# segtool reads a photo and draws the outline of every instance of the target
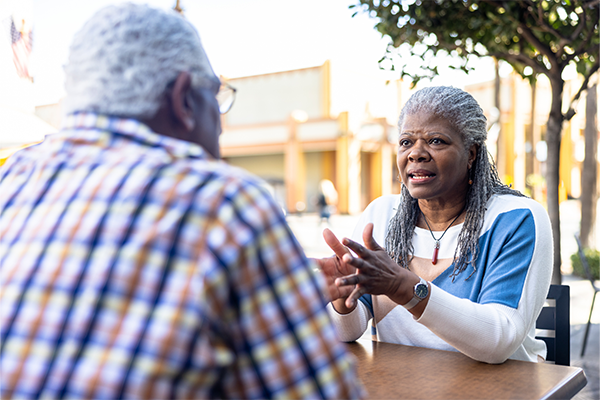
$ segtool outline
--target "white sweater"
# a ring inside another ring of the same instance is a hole
[[[446,350],[460,351],[473,359],[489,363],[503,363],[507,358],[537,362],[539,357],[546,358],[545,342],[535,339],[535,322],[544,303],[550,284],[553,256],[551,226],[547,213],[539,203],[527,198],[501,194],[490,199],[480,237],[476,271],[470,266],[453,280],[449,276],[453,270],[453,265],[432,281],[429,301],[421,317],[417,320],[406,310],[383,295],[365,295],[351,313],[344,315],[337,313],[330,303],[328,307],[342,341],[354,341],[364,333],[370,319],[374,319],[373,330],[379,341]],[[383,246],[390,219],[395,215],[401,195],[391,195],[378,198],[369,205],[360,218],[352,237],[362,244],[362,230],[367,223],[374,222],[374,239]],[[416,227],[413,243],[415,257],[430,258],[434,243],[429,231]],[[445,234],[439,250],[439,259],[453,258],[462,223],[450,228]]]

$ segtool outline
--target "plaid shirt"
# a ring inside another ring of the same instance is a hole
[[[312,273],[312,267],[289,228],[281,211],[257,178],[213,159],[199,146],[153,133],[140,122],[87,113],[70,114],[62,132],[14,155],[0,170],[0,196],[1,336],[0,369],[2,398],[271,398],[357,398],[365,394],[357,381],[353,359],[337,339],[324,305],[322,278]]]

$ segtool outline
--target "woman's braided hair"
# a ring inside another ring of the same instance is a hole
[[[406,116],[422,112],[429,113],[446,120],[461,134],[466,152],[474,143],[477,147],[477,155],[470,171],[470,178],[473,182],[468,190],[465,207],[466,213],[465,220],[458,239],[458,244],[454,256],[454,269],[451,275],[453,280],[471,264],[474,272],[478,251],[478,242],[488,201],[493,194],[508,194],[523,196],[520,192],[512,189],[501,182],[493,161],[488,152],[485,142],[487,136],[486,119],[480,106],[470,94],[458,88],[440,86],[421,89],[413,94],[402,109],[398,124],[401,129]],[[397,212],[390,222],[385,241],[386,251],[399,265],[407,269],[414,253],[413,240],[414,231],[420,211],[417,200],[411,196],[406,186],[402,182],[401,201]]]

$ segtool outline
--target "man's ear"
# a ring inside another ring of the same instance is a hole
[[[171,94],[171,108],[176,121],[185,128],[188,132],[193,130],[196,124],[192,102],[192,82],[190,74],[185,71],[179,74],[175,80]]]

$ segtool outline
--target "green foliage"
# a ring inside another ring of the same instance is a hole
[[[600,279],[600,251],[593,249],[585,248],[584,252],[593,277],[596,280]],[[588,278],[585,272],[578,253],[574,253],[570,258],[573,269],[573,274],[587,279]]]
[[[598,69],[600,38],[598,29],[599,5],[597,1],[581,0],[533,0],[511,1],[445,0],[362,0],[352,7],[377,19],[376,30],[390,38],[390,44],[385,55],[379,62],[383,68],[395,69],[399,67],[403,78],[408,77],[415,85],[421,78],[430,78],[438,74],[435,56],[449,54],[458,55],[459,64],[450,66],[468,72],[470,59],[474,57],[491,56],[507,61],[522,76],[533,80],[536,74],[544,74],[551,78],[561,79],[560,74],[569,63],[574,63],[578,72],[587,77]],[[416,69],[411,66],[418,59],[422,64]],[[530,67],[534,73],[527,73],[526,67]]]
[[[451,54],[456,63],[449,67],[467,71],[471,70],[469,61],[475,57],[490,56],[507,62],[522,76],[534,82],[537,75],[543,74],[548,77],[553,94],[547,123],[546,138],[548,153],[546,178],[548,185],[547,192],[549,216],[552,222],[554,239],[560,242],[559,191],[559,172],[561,131],[563,122],[570,119],[575,113],[574,105],[588,85],[590,78],[599,68],[600,37],[599,32],[600,0],[356,0],[357,4],[353,7],[357,13],[366,13],[377,20],[376,29],[391,40],[386,52],[380,61],[381,68],[398,69],[402,78],[408,78],[414,85],[421,79],[437,76],[441,55]],[[562,75],[567,65],[574,65],[583,78],[581,85],[569,102],[566,113],[563,112],[562,96],[565,84]],[[560,280],[560,260],[559,247],[555,246],[553,280],[556,284]]]

